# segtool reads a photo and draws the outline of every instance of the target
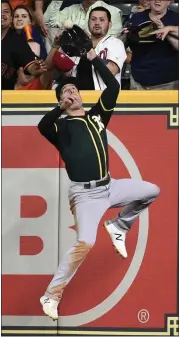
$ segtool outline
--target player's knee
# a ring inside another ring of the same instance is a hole
[[[79,254],[80,252],[81,257],[84,257],[89,253],[93,246],[93,243],[91,243],[84,241],[79,241],[77,246],[78,248]]]

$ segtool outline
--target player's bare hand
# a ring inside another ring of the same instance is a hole
[[[60,43],[61,37],[63,30],[64,29],[60,28],[55,37],[53,43],[53,48],[55,48],[59,49],[60,47]]]
[[[60,109],[65,110],[67,110],[69,108],[71,108],[69,107],[73,104],[73,99],[71,97],[69,98],[62,99],[64,100],[59,103]]]

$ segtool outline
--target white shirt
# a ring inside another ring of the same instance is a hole
[[[102,58],[102,59],[116,63],[119,68],[119,71],[115,76],[119,83],[121,83],[121,73],[123,65],[127,57],[124,45],[122,41],[114,37],[114,36],[107,35],[102,39],[101,39],[95,48],[96,54]],[[95,71],[94,67],[92,65],[92,71],[95,90],[103,90],[107,87],[106,86],[103,81],[99,74]],[[75,63],[76,66],[74,66],[72,72],[72,76],[76,76],[77,72],[77,66],[80,60],[79,56],[78,58],[72,58]]]

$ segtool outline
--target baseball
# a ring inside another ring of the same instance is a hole
[[[73,27],[73,23],[69,20],[66,20],[63,25],[66,29],[71,29]]]

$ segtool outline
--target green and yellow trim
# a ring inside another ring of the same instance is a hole
[[[101,98],[100,96],[100,101],[99,99],[102,109],[105,111],[113,111],[114,109],[115,108],[110,109],[107,109],[105,108]]]
[[[97,146],[96,142],[90,129],[87,123],[84,119],[77,117],[76,117],[72,119],[68,119],[70,120],[68,121],[79,120],[85,123],[88,130],[92,139],[96,152],[98,158],[99,166],[100,174],[100,178],[101,180],[103,176],[102,173],[102,166],[99,152]]]
[[[105,162],[105,176],[106,176],[108,172],[107,171],[107,163],[106,154],[103,143],[101,136],[98,130],[94,124],[91,120],[89,114],[88,117],[87,117],[89,121],[92,125],[98,135],[101,145],[103,150]]]

